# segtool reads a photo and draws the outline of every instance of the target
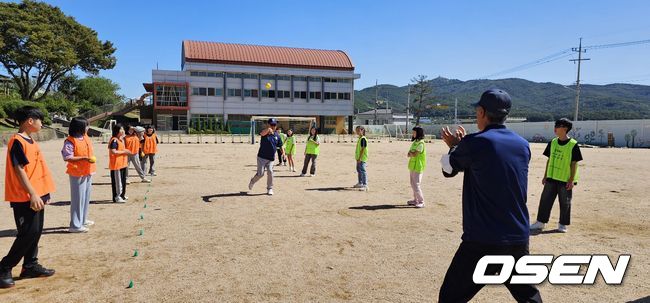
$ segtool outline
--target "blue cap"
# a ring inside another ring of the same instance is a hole
[[[267,123],[270,125],[277,125],[277,119],[273,118],[269,118],[271,119],[268,119]]]
[[[484,92],[478,102],[471,104],[475,107],[480,106],[484,108],[488,112],[498,114],[508,114],[510,110],[511,106],[511,99],[508,93],[503,90],[499,89],[491,89]]]

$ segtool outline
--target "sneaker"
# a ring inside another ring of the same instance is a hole
[[[567,225],[559,224],[558,225],[558,231],[562,233],[566,233],[568,231],[568,227]]]
[[[125,200],[120,197],[118,198],[115,200],[114,199],[114,203],[126,203],[126,200]]]
[[[22,279],[31,278],[48,277],[54,275],[55,271],[56,270],[48,269],[45,268],[38,263],[34,265],[27,268],[23,266],[21,273],[19,277]]]
[[[317,175],[315,174],[310,174],[310,177],[315,177]]]
[[[4,269],[0,271],[0,288],[10,288],[15,286],[15,283],[12,276],[11,270],[4,270]]]
[[[127,186],[129,184],[131,184],[131,182],[128,178],[126,181]]]
[[[252,180],[249,182],[248,189],[251,190],[253,189],[253,186],[254,184]]]
[[[127,200],[130,198],[127,196],[123,196],[122,198],[123,200]]]
[[[94,225],[95,223],[95,222],[90,220],[86,220],[84,224],[83,225],[87,227],[90,226]]]
[[[153,172],[151,172],[150,175],[153,176],[157,176],[157,174]]]
[[[362,184],[358,183],[354,185],[353,188],[359,188],[363,186]]]
[[[304,174],[300,174],[300,177],[305,177],[307,175]]]
[[[69,228],[68,232],[71,233],[85,233],[89,231],[89,229],[87,227],[83,226],[82,227],[77,229],[75,228]]]
[[[267,194],[270,196],[274,195],[273,189],[268,189]]]
[[[545,225],[546,224],[538,221],[537,221],[529,227],[531,228],[529,229],[533,230],[540,231],[544,229]]]
[[[361,191],[368,191],[369,189],[370,188],[366,185],[361,185],[358,189]]]
[[[413,200],[409,200],[408,202],[407,200],[407,205],[409,205],[413,206],[417,204],[417,201]]]
[[[424,208],[425,205],[424,202],[419,202],[413,205],[417,208]]]
[[[144,178],[142,178],[141,181],[141,183],[151,183],[151,180]]]

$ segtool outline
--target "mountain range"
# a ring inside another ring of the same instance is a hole
[[[473,116],[474,110],[470,104],[478,100],[483,91],[492,88],[498,88],[503,89],[511,95],[513,103],[511,116],[524,117],[531,121],[550,121],[563,117],[574,118],[576,86],[565,86],[560,84],[547,82],[541,83],[515,78],[492,80],[473,80],[465,81],[438,77],[427,81],[432,89],[430,105],[428,109],[424,110],[422,116],[445,118],[453,118],[455,98],[458,100],[458,118]],[[609,84],[607,85],[581,85],[579,120],[646,119],[650,119],[650,86],[629,84]],[[408,86],[398,86],[386,84],[379,84],[377,88],[378,99],[383,101],[379,108],[390,107],[396,112],[406,112]],[[376,87],[372,86],[364,89],[355,91],[355,112],[361,112],[374,109]]]

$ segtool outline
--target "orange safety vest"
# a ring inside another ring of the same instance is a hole
[[[117,151],[122,151],[126,150],[124,142],[116,137],[112,137],[109,143],[109,170],[119,170],[128,167],[128,156],[125,154],[114,154],[110,152],[110,145],[115,139],[118,145],[117,147]]]
[[[157,143],[156,141],[157,137],[155,133],[150,136],[146,134],[145,133],[144,139],[145,137],[143,151],[146,155],[151,154],[155,154],[158,152]]]
[[[9,141],[7,147],[5,183],[5,200],[9,202],[29,202],[30,196],[27,190],[21,185],[19,177],[14,168],[11,161],[10,150],[17,139],[22,145],[24,153],[29,163],[23,167],[34,190],[40,197],[55,191],[55,185],[52,178],[51,173],[46,164],[39,146],[36,141],[29,143],[25,138],[18,134],[14,134]]]
[[[135,135],[130,135],[126,136],[125,140],[125,147],[132,152],[133,155],[137,155],[139,153],[140,145],[140,141],[137,135],[133,134]]]
[[[77,161],[67,161],[67,169],[66,173],[71,176],[78,177],[90,175],[96,171],[96,167],[95,163],[91,163],[86,160],[81,160]],[[82,141],[70,135],[66,140],[72,143],[74,147],[74,156],[89,157],[94,156],[93,147],[90,138],[85,134]]]

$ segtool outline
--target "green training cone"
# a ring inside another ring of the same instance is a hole
[[[134,287],[134,283],[133,280],[130,280],[128,285],[127,288],[129,288],[129,289]]]
[[[144,207],[145,208],[147,208],[147,204],[145,202]]]
[[[144,232],[143,229],[140,229],[139,232],[139,236],[142,236]]]
[[[140,218],[138,219],[143,220],[144,218],[143,214],[140,214]]]
[[[139,254],[137,249],[135,249],[134,252],[133,257],[137,257]]]

